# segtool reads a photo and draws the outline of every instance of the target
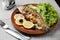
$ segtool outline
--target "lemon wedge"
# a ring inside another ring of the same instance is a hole
[[[21,14],[16,14],[15,16],[14,14],[14,19],[21,18],[25,19],[23,18],[25,17]]]
[[[33,27],[34,25],[32,22],[28,21],[24,21],[23,25],[24,27],[29,29]]]

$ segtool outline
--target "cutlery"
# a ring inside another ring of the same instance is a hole
[[[9,10],[16,6],[15,4],[15,0],[3,0],[2,4],[3,8]]]
[[[0,25],[4,30],[6,32],[12,36],[18,39],[19,40],[30,40],[30,37],[28,37],[18,33],[15,31],[9,28],[8,25],[1,20],[0,21]]]

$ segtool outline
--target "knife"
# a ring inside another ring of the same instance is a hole
[[[13,30],[9,28],[7,24],[0,20],[0,25],[4,30],[6,32],[12,36],[18,39],[19,40],[30,40],[30,37],[22,35],[23,34],[20,34]]]

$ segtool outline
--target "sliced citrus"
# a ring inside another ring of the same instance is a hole
[[[23,18],[25,17],[21,14],[16,14],[14,17],[14,19],[21,18],[25,19]]]
[[[27,21],[25,19],[21,18],[17,18],[15,21],[16,24],[19,25],[23,25],[24,21]]]
[[[24,21],[23,25],[24,27],[29,29],[33,27],[34,25],[32,22],[28,21]]]

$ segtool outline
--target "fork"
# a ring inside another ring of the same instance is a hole
[[[29,40],[30,40],[30,37],[25,36],[21,34],[19,35],[20,34],[15,31],[9,28],[8,25],[1,20],[0,21],[0,25],[5,31],[6,32],[12,36],[18,39],[19,40],[26,40],[24,39]]]

